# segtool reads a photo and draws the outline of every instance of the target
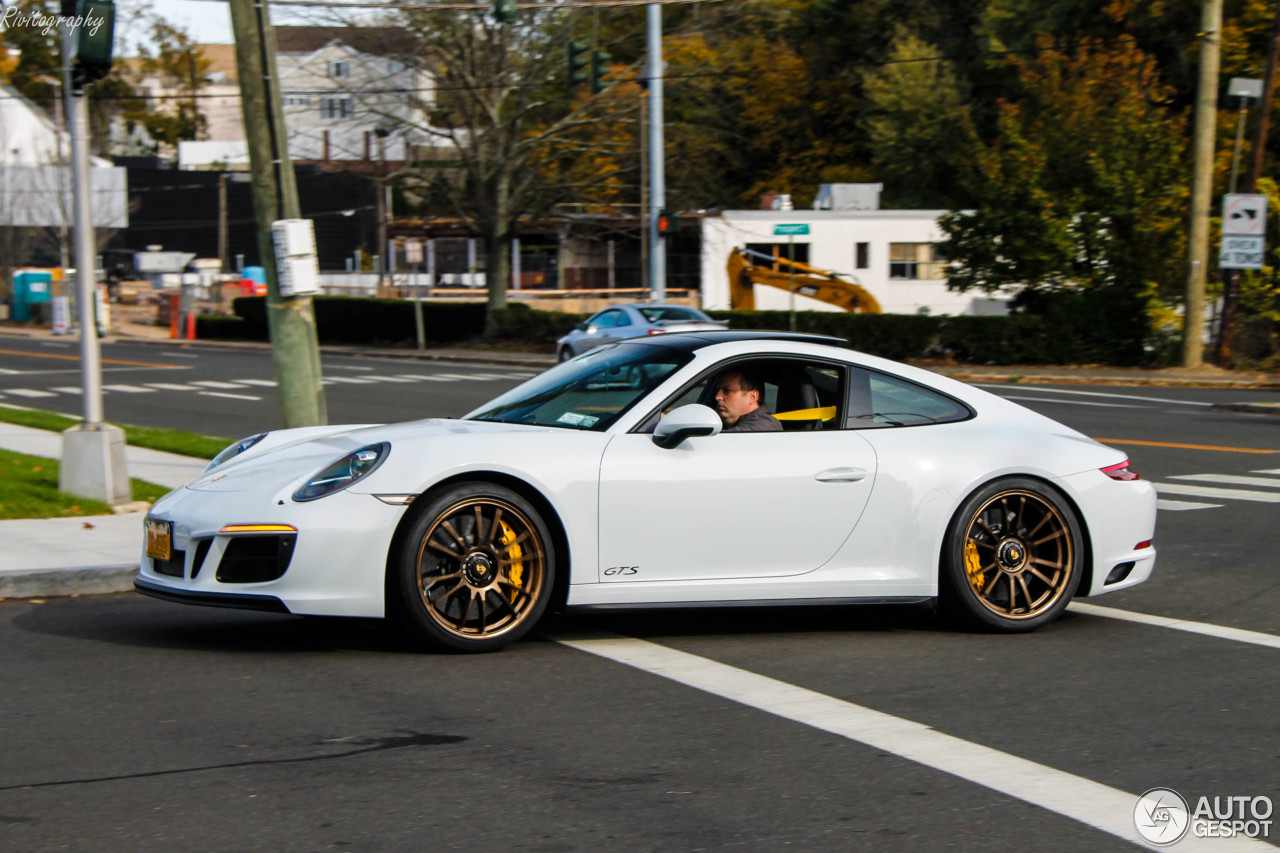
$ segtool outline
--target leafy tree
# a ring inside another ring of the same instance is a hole
[[[1132,294],[1154,288],[1168,296],[1180,291],[1183,265],[1186,192],[1184,121],[1163,106],[1168,89],[1159,83],[1153,61],[1128,40],[1114,46],[1080,49],[1071,54],[1044,47],[1030,59],[1010,58],[1023,84],[1017,99],[1000,102],[996,136],[987,143],[969,124],[969,163],[961,178],[977,210],[948,214],[941,225],[951,239],[942,248],[953,263],[951,286],[961,289],[1024,285],[1033,289],[1117,287]]]

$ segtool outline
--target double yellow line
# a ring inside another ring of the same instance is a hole
[[[17,351],[0,349],[0,354],[23,356],[35,358],[43,358],[80,361],[80,355],[68,355],[48,353],[38,353],[26,351]],[[101,363],[107,364],[160,368],[175,368],[179,365],[142,362],[112,359],[102,359]]]
[[[1248,448],[1181,443],[1105,438],[1095,438],[1096,441],[1106,444],[1136,445],[1169,448],[1257,454],[1271,454],[1280,453],[1280,450]]]

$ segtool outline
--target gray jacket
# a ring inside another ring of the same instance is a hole
[[[747,432],[782,431],[782,424],[770,412],[767,406],[762,404],[756,409],[742,416],[731,426],[725,427],[721,432]]]

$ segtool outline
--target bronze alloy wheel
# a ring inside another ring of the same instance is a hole
[[[434,515],[418,542],[413,580],[423,609],[447,644],[459,648],[481,645],[475,642],[503,638],[521,628],[526,630],[541,612],[545,602],[544,591],[548,582],[548,556],[541,525],[514,501],[495,495],[475,495],[455,501]]]
[[[1076,514],[1066,499],[1053,486],[1029,478],[1013,477],[991,482],[971,495],[954,515],[945,547],[940,590],[945,610],[973,625],[1004,632],[1031,631],[1057,618],[1073,597],[1083,574],[1084,537]]]
[[[1001,492],[986,500],[970,517],[965,535],[964,563],[967,579],[978,601],[995,614],[1008,619],[1030,619],[1044,613],[1061,598],[1074,574],[1075,549],[1071,533],[1063,513],[1041,495],[1027,490],[1014,489]]]

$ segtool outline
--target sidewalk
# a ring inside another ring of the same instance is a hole
[[[141,551],[143,512],[136,511],[107,516],[0,521],[0,598],[21,598],[117,592],[131,590]],[[175,489],[203,471],[208,461],[143,448],[125,447],[129,476]],[[61,433],[0,423],[0,448],[48,458],[61,458]],[[145,504],[137,504],[134,509],[145,509]]]

